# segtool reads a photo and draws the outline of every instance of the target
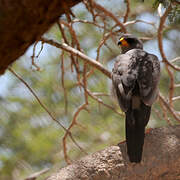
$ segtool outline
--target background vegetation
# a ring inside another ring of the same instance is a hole
[[[78,63],[78,70],[72,62],[70,54],[47,44],[43,44],[43,48],[41,52],[41,41],[34,46],[30,47],[26,54],[13,64],[12,69],[21,76],[24,81],[34,90],[38,97],[53,115],[65,128],[69,127],[79,107],[88,100],[88,104],[78,114],[76,124],[72,127],[71,132],[75,140],[88,154],[124,140],[124,116],[117,104],[115,99],[111,95],[111,81],[103,74],[96,70],[87,78],[87,89],[96,97],[96,101],[90,96],[86,97],[83,86],[79,86],[79,79],[83,79],[84,68],[87,68],[87,72],[92,70],[91,66],[87,65],[80,59],[75,59]],[[49,167],[53,170],[65,166],[64,150],[67,146],[66,155],[66,161],[78,159],[86,154],[74,144],[68,135],[65,147],[62,142],[65,132],[49,115],[41,106],[25,85],[10,72],[8,70],[5,75],[0,78],[1,85],[0,94],[0,179],[22,179],[35,172],[43,169]],[[78,44],[72,35],[71,29],[73,29],[78,40],[81,52],[99,61],[111,71],[115,58],[120,52],[115,42],[120,34],[120,27],[115,24],[114,20],[106,15],[102,10],[95,8],[90,9],[91,5],[85,1],[72,8],[72,12],[74,16],[69,17],[65,15],[61,17],[59,23],[55,24],[43,37],[62,43],[65,41],[59,26],[64,29],[65,36],[69,45],[78,49]],[[126,28],[128,33],[131,33],[143,39],[145,50],[158,56],[160,61],[162,60],[159,50],[157,40],[157,35],[160,18],[158,13],[157,8],[153,8],[153,1],[147,1],[143,2],[134,0],[129,3],[130,9],[126,23],[131,22]],[[180,54],[180,27],[178,15],[172,11],[179,12],[178,4],[173,5],[173,10],[169,12],[169,19],[167,19],[164,27],[163,40],[164,51],[168,60],[176,65],[180,64],[177,58]],[[179,94],[180,74],[172,68],[170,71],[174,75],[171,77],[162,62],[162,73],[160,85],[160,91],[164,98],[169,97],[170,87],[173,79],[173,97],[165,102],[169,103],[172,99],[172,107],[178,117],[180,109]],[[156,102],[153,107],[151,118],[148,127],[152,128],[177,123],[174,117],[163,104],[160,100]],[[120,0],[112,0],[100,1],[95,1],[116,16],[120,22],[123,22],[123,17],[126,12],[127,2]],[[33,53],[38,56],[35,60],[36,65],[33,65],[32,60]],[[101,99],[103,103],[114,108],[112,109],[98,102],[97,98]],[[109,36],[105,42],[104,40],[111,31],[116,32]],[[95,23],[93,14],[92,9],[97,16]],[[66,25],[73,21],[74,23],[70,28]],[[135,24],[134,20],[141,20]],[[162,13],[166,10],[162,7]],[[99,51],[99,59],[96,57]],[[175,57],[176,61],[172,61]],[[40,68],[39,72],[36,68]],[[100,51],[97,50],[101,47]]]

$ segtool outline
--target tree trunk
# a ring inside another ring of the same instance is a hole
[[[70,8],[82,0],[65,0],[67,1],[61,0],[0,0],[0,74],[3,74],[7,67],[12,63],[19,57],[24,54],[27,48],[33,43],[41,36],[50,28],[52,24],[56,22],[62,13],[68,12]]]
[[[157,180],[180,180],[180,125],[177,126],[172,126],[160,128],[153,129],[150,133],[146,134],[144,147],[143,158],[140,164],[133,163],[129,163],[128,158],[126,152],[126,147],[125,143],[121,143],[117,146],[113,146],[106,148],[106,149],[87,156],[81,159],[66,167],[61,169],[56,173],[45,180],[122,180],[126,179],[133,180]]]

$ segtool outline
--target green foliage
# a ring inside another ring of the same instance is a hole
[[[169,13],[168,17],[170,22],[175,24],[177,24],[175,23],[180,24],[180,5],[178,6],[174,6],[170,13]]]
[[[170,23],[176,24],[177,22],[179,25],[180,21],[180,5],[178,4],[179,2],[175,0],[155,0],[153,4],[153,6],[156,10],[157,9],[160,3],[165,7],[163,8],[167,8],[170,4],[172,5],[172,9],[168,15],[168,20],[169,18]],[[174,4],[174,5],[172,4],[173,2]]]

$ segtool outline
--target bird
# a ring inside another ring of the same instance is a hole
[[[145,135],[145,128],[148,123],[150,117],[152,104],[155,102],[158,97],[159,90],[158,86],[160,78],[160,63],[157,56],[149,53],[143,50],[143,44],[141,40],[131,34],[124,34],[120,36],[117,44],[121,47],[122,53],[117,57],[112,70],[112,87],[121,109],[125,114],[125,124],[126,140],[127,152],[130,162],[139,163],[141,162]]]

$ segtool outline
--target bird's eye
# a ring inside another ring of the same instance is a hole
[[[130,44],[135,43],[135,40],[132,38],[127,38],[126,41]]]
[[[129,45],[125,38],[123,37],[119,39],[118,44],[120,46],[124,47],[128,47]]]

